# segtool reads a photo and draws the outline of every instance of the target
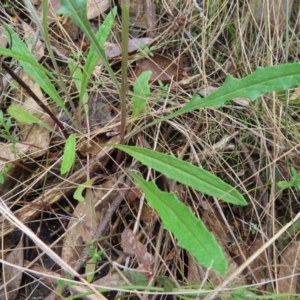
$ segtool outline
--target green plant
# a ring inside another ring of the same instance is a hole
[[[88,250],[92,257],[91,256],[90,262],[94,262],[101,261],[102,259],[103,254],[105,253],[105,249],[102,249],[98,251],[94,248],[88,248]]]
[[[45,68],[38,63],[32,54],[24,43],[13,30],[10,26],[4,24],[5,34],[7,38],[11,37],[12,41],[11,49],[0,48],[0,53],[3,55],[12,57],[19,60],[20,64],[23,68],[35,81],[55,102],[66,114],[70,119],[71,117],[70,112],[69,112],[59,94],[49,79],[50,78],[55,80],[55,76]],[[31,121],[28,122],[31,123]]]
[[[141,74],[136,80],[133,85],[134,91],[134,93],[132,99],[131,98],[133,105],[132,118],[134,119],[139,116],[141,112],[146,105],[146,100],[150,95],[151,94],[149,84],[149,80],[151,76],[152,72],[150,71],[146,71]]]
[[[8,173],[10,169],[11,168],[9,163],[5,163],[3,168],[2,169],[0,173],[0,184],[3,184],[5,180],[5,178]]]
[[[138,52],[139,52],[145,55],[145,56],[149,56],[153,57],[155,55],[153,54],[154,46],[142,45],[141,45],[138,48]]]
[[[154,183],[148,182],[132,172],[132,177],[144,192],[149,202],[158,212],[164,223],[166,228],[172,232],[178,240],[179,245],[191,252],[201,264],[223,274],[227,271],[227,263],[221,249],[217,244],[212,234],[204,227],[203,223],[194,216],[190,209],[181,203],[174,194],[160,191]],[[204,99],[195,94],[189,103],[173,113],[154,121],[142,128],[135,128],[130,132],[131,136],[146,128],[188,112],[208,107],[218,108],[234,98],[245,97],[254,100],[262,94],[274,91],[287,89],[300,84],[299,63],[294,63],[257,70],[247,77],[240,79],[235,79],[229,76],[222,87]],[[244,198],[238,191],[238,187],[232,187],[205,170],[178,159],[169,155],[146,149],[121,145],[115,145],[116,148],[127,153],[144,164],[165,175],[170,178],[189,186],[201,192],[235,205],[246,205],[247,203]],[[79,92],[81,105],[86,105],[86,94],[87,80],[93,72],[95,63],[100,56],[118,90],[122,94],[120,87],[106,59],[102,44],[106,39],[99,41],[100,36],[94,35],[91,30],[85,14],[86,1],[62,1],[62,7],[60,12],[71,16],[93,43],[82,71],[77,64],[70,62],[70,68],[73,72],[75,84]],[[53,75],[36,62],[15,36],[13,31],[8,26],[7,30],[13,37],[16,47],[11,50],[7,49],[0,49],[0,53],[20,60],[24,68],[33,75],[42,88],[51,96],[63,110],[65,107],[57,91],[53,88],[49,80]],[[141,90],[135,92],[133,117],[137,117],[145,105],[145,98],[149,96],[149,87],[147,79],[148,74],[144,74],[145,78],[137,85],[147,88],[146,93],[141,94]],[[64,166],[64,172],[70,169],[74,159],[73,154],[76,146],[72,136],[70,145],[72,156]],[[299,189],[299,175],[291,170],[293,175],[291,182],[286,182],[286,186]],[[122,117],[126,117],[126,106],[123,102]],[[26,116],[28,122],[37,122],[37,120],[30,119]]]
[[[158,93],[159,97],[164,98],[166,98],[168,94],[169,85],[167,84],[165,84],[159,80],[158,82],[160,89],[159,88]]]
[[[256,224],[251,223],[250,226],[249,230],[252,235],[253,235],[257,234],[258,230],[258,225]]]
[[[62,175],[63,174],[67,173],[71,168],[73,164],[75,159],[76,149],[76,136],[75,134],[71,134],[67,140],[65,144],[62,162],[60,171]]]
[[[176,237],[180,245],[188,250],[197,258],[198,262],[218,272],[223,273],[227,272],[227,264],[220,247],[216,243],[214,238],[203,225],[200,220],[196,219],[188,208],[184,207],[174,194],[165,193],[159,190],[154,183],[148,183],[138,176],[133,174],[135,180],[145,193],[149,202],[159,213],[168,228]],[[143,128],[134,128],[131,133],[132,136],[139,131],[158,123],[192,111],[206,107],[213,107],[217,108],[233,98],[244,97],[254,100],[262,94],[273,91],[283,90],[294,86],[300,83],[299,63],[294,63],[269,68],[259,69],[243,79],[236,79],[230,76],[226,80],[223,86],[215,92],[204,98],[194,95],[189,103],[180,109],[162,118],[155,120]],[[120,150],[126,152],[146,165],[177,181],[190,186],[199,191],[235,205],[247,205],[245,199],[236,189],[225,183],[212,174],[202,169],[170,156],[158,152],[140,148],[120,145],[114,145]],[[85,82],[87,77],[84,73],[91,74],[98,56],[101,58],[117,88],[121,95],[121,91],[105,56],[103,48],[91,30],[86,16],[85,1],[69,2],[63,0],[60,12],[70,15],[77,24],[86,34],[92,43],[91,53],[85,64],[84,72],[75,74]],[[5,49],[0,49],[0,53],[19,59],[27,69],[38,75],[34,78],[44,89],[47,93],[52,95],[59,105],[63,105],[56,91],[51,89],[45,76],[49,73],[31,59],[30,55],[21,54],[24,49],[18,44],[20,48],[11,50]],[[137,94],[134,116],[139,114],[145,103],[143,98],[147,96],[148,92],[142,97]],[[80,92],[80,98],[84,104],[86,89],[86,83],[77,83],[77,87]],[[173,207],[174,209],[172,215],[178,222],[174,223],[172,218],[165,214]],[[182,232],[179,227],[185,227],[189,233],[189,240],[186,239],[186,231]],[[178,210],[184,213],[184,218],[180,220]],[[199,247],[202,247],[200,252],[208,255],[199,255]],[[199,235],[193,231],[198,227]],[[143,85],[148,84],[145,78]],[[11,35],[15,34],[9,28]],[[123,109],[121,116],[125,117]],[[70,162],[68,162],[68,169],[70,166]]]
[[[57,285],[56,290],[58,295],[62,295],[63,293],[63,289],[64,291],[65,286],[74,286],[74,283],[70,281],[67,281],[63,279],[59,279]],[[71,279],[73,277],[68,273],[66,273],[66,277],[67,279]]]
[[[11,118],[9,117],[5,117],[2,110],[0,110],[0,138],[6,140],[11,143],[11,144],[10,148],[12,153],[15,153],[16,149],[15,148],[16,144],[19,140],[17,135],[11,133]],[[6,176],[8,173],[11,167],[10,163],[5,163],[1,170],[0,175],[0,184],[3,184]]]
[[[11,133],[11,118],[9,117],[5,117],[2,110],[0,110],[0,137],[8,141],[12,144],[11,146],[11,150],[13,154],[15,151],[15,146],[18,141],[19,140],[17,135]]]
[[[222,273],[227,273],[227,264],[220,247],[216,246],[214,239],[203,225],[200,220],[193,220],[194,225],[188,222],[192,218],[190,210],[184,211],[182,205],[173,193],[165,193],[160,191],[154,183],[148,183],[138,176],[133,174],[134,179],[144,192],[149,203],[158,211],[160,216],[167,225],[166,228],[170,230],[176,237],[180,245],[194,255],[200,264],[212,268],[212,270]],[[247,77],[240,79],[235,79],[229,75],[222,87],[210,95],[204,98],[194,95],[189,103],[177,111],[167,116],[156,120],[141,129],[144,129],[158,123],[197,109],[207,107],[219,107],[234,98],[245,97],[254,100],[262,94],[275,90],[283,90],[299,84],[300,80],[300,75],[298,71],[299,63],[295,63],[266,68],[260,68]],[[119,145],[115,145],[115,147],[127,153],[144,164],[160,172],[168,177],[186,185],[190,186],[199,191],[235,205],[245,205],[247,204],[243,196],[234,188],[223,182],[212,174],[202,169],[168,155],[142,148]],[[199,238],[193,231],[196,227],[206,239]],[[286,77],[286,81],[282,80]]]
[[[282,189],[286,189],[291,187],[295,189],[296,192],[300,191],[300,173],[297,173],[297,172],[294,167],[291,167],[291,174],[292,176],[290,181],[280,181],[277,183],[278,187]]]
[[[231,76],[232,75],[227,76],[223,86],[205,98],[201,98],[198,94],[194,94],[189,102],[180,109],[171,114],[156,120],[150,123],[141,129],[142,130],[160,122],[168,120],[181,115],[198,109],[211,107],[212,108],[219,108],[227,102],[235,98],[244,97],[253,101],[263,94],[275,91],[282,91],[298,85],[300,81],[300,76],[299,71],[300,63],[290,63],[281,65],[264,68],[259,68],[251,74],[241,79],[237,79]]]
[[[87,279],[88,282],[92,282],[93,278],[94,280],[94,275],[95,271],[96,263],[97,262],[102,260],[102,257],[105,252],[105,249],[102,249],[98,251],[97,250],[97,249],[92,246],[88,247],[88,250],[91,256],[91,257],[88,261],[86,267],[86,272],[88,272]]]

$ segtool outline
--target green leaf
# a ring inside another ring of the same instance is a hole
[[[81,71],[81,70],[71,59],[68,63],[70,71],[71,71],[73,80],[78,91],[80,92],[82,89],[83,78],[85,77]],[[86,90],[84,88],[82,97],[80,100],[78,111],[81,111],[82,105],[84,108],[85,116],[88,116],[88,94]],[[79,118],[81,117],[80,115]]]
[[[62,14],[70,16],[79,27],[84,27],[87,26],[88,22],[89,22],[87,16],[87,0],[77,0],[73,1],[67,0],[61,0],[61,5],[60,9],[55,13],[60,14]]]
[[[95,35],[92,30],[89,22],[87,16],[87,10],[86,8],[87,4],[87,0],[78,0],[74,1],[66,0],[61,0],[61,6],[57,13],[62,14],[69,15],[72,20],[77,24],[84,33],[90,41],[95,48],[97,53],[109,74],[110,77],[114,83],[119,93],[120,91],[120,86],[112,69],[107,59],[104,49],[97,40]]]
[[[92,255],[92,260],[93,262],[102,261],[103,257],[104,252],[105,254],[105,249],[102,249],[98,251],[93,252],[95,253],[93,254]]]
[[[12,49],[1,48],[0,46],[0,55],[1,55],[14,58],[15,59],[26,62],[32,65],[37,68],[41,71],[49,76],[53,79],[55,79],[54,75],[41,65],[37,62],[35,58],[29,57],[25,54],[17,52],[19,51],[10,50]]]
[[[293,179],[294,178],[299,178],[300,177],[300,173],[299,175],[294,167],[291,167],[291,171]]]
[[[50,72],[46,72],[44,68],[37,67],[36,62],[31,64],[31,61],[35,59],[32,53],[28,49],[26,45],[23,42],[13,30],[12,28],[5,24],[5,34],[8,39],[11,35],[12,41],[12,50],[21,54],[19,57],[20,63],[23,68],[33,79],[51,98],[55,101],[58,106],[62,108],[69,117],[71,117],[69,112],[65,106],[63,101],[60,97],[58,93],[46,74]],[[23,56],[28,57],[28,60],[20,59],[25,57]],[[4,53],[3,49],[1,49],[1,52]]]
[[[125,277],[133,284],[131,285],[140,286],[147,286],[149,281],[147,276],[137,271],[131,270],[126,270],[122,272]]]
[[[31,114],[27,111],[25,110],[21,107],[15,105],[11,105],[7,110],[11,117],[15,118],[18,122],[24,123],[28,123],[39,124],[40,122],[39,118],[36,117]]]
[[[245,97],[254,100],[264,93],[275,91],[279,91],[291,88],[292,87],[300,85],[300,63],[289,63],[286,64],[264,68],[259,68],[251,74],[241,79],[236,79],[231,76],[227,77],[223,86],[213,93],[206,97],[202,98],[198,94],[193,95],[192,100],[182,108],[167,116],[155,120],[147,125],[148,128],[156,124],[173,118],[194,110],[207,107],[213,107],[218,108],[234,98]]]
[[[112,146],[127,153],[144,164],[163,174],[169,178],[191,187],[198,191],[217,198],[221,199],[226,202],[237,205],[247,205],[247,203],[243,196],[235,189],[211,173],[203,169],[169,155],[160,153],[152,150],[138,147],[121,145],[114,145]]]
[[[159,190],[153,182],[148,182],[132,172],[132,175],[136,184],[142,189],[150,206],[157,211],[164,224],[165,228],[174,234],[178,241],[178,245],[190,252],[200,264],[222,274],[226,273],[228,268],[227,262],[225,257],[213,234],[207,230],[203,222],[195,217],[190,208],[179,201],[174,193],[167,193]]]
[[[21,107],[13,104],[8,107],[7,111],[11,117],[15,118],[17,121],[21,123],[38,124],[44,127],[50,131],[54,130],[49,126],[49,125],[38,118],[34,116],[27,111]]]
[[[79,110],[80,112],[83,105],[86,116],[88,114],[88,109],[87,105],[88,101],[87,86],[90,80],[90,77],[93,72],[96,65],[98,61],[99,57],[94,45],[92,44],[89,50],[88,56],[85,61],[84,69],[83,73],[73,61],[69,61],[69,67],[73,75],[73,79],[75,83],[77,89],[79,93]],[[102,24],[99,29],[95,36],[100,46],[103,47],[105,42],[107,39],[111,30],[117,11],[117,7],[115,7],[107,16]]]
[[[85,272],[88,274],[86,277],[87,282],[91,283],[93,280],[95,276],[96,265],[95,261],[94,263],[92,258],[87,261]]]
[[[280,180],[277,184],[279,188],[284,189],[286,189],[294,186],[293,182],[281,181]]]
[[[0,172],[0,184],[3,184],[4,182],[4,177]]]
[[[144,108],[146,104],[146,100],[150,95],[151,94],[149,84],[149,80],[152,74],[152,71],[145,71],[137,78],[133,85],[134,91],[134,93],[132,99],[133,105],[133,109],[132,118],[134,118],[138,117],[143,108]]]
[[[182,113],[205,107],[214,107],[218,108],[228,101],[240,97],[246,97],[253,101],[263,94],[268,92],[284,90],[296,86],[300,84],[300,63],[292,63],[264,68],[259,68],[254,72],[252,74],[240,79],[233,78],[231,75],[227,76],[223,86],[213,93],[204,98],[194,95],[191,101],[181,109],[178,112]]]
[[[73,132],[68,138],[65,144],[64,153],[63,155],[61,168],[60,170],[61,174],[64,174],[68,172],[71,168],[73,164],[75,159],[76,149],[76,136]]]
[[[91,179],[83,183],[78,186],[74,193],[73,198],[78,201],[80,202],[84,202],[85,200],[85,199],[82,195],[83,192],[85,188],[87,188],[91,187],[94,181],[95,180]]]
[[[90,75],[92,74],[97,63],[99,58],[99,56],[96,50],[94,45],[92,44],[90,47],[89,51],[84,67],[84,71],[82,80],[82,84],[80,92],[80,101],[84,102],[83,99],[83,95],[86,90],[88,84],[90,79]],[[100,46],[103,47],[108,37],[112,27],[115,17],[117,13],[117,7],[116,7],[111,10],[111,11],[106,17],[95,36]]]
[[[69,59],[68,64],[69,68],[72,75],[72,78],[78,91],[80,91],[82,89],[83,85],[83,78],[85,77],[82,72],[78,65],[73,61]],[[88,98],[88,95],[85,88],[84,90],[82,102],[83,103],[87,102]]]

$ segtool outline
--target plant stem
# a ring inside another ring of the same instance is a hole
[[[120,139],[119,143],[122,144],[124,143],[124,139],[126,128],[126,113],[127,115],[126,106],[126,100],[128,80],[127,72],[128,62],[128,50],[129,16],[129,10],[130,0],[121,0],[122,18],[122,56],[121,79],[121,89],[120,93],[121,109],[121,120]],[[116,161],[117,164],[120,164],[121,159],[122,151],[118,150]]]
[[[120,144],[124,144],[124,139],[126,128],[126,101],[127,89],[128,79],[127,75],[128,59],[128,46],[129,24],[129,10],[130,0],[122,0],[121,2],[122,16],[122,58],[121,79],[122,77],[121,86],[121,91],[120,95],[121,103],[121,125],[120,140]]]

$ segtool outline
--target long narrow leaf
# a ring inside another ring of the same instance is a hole
[[[202,221],[196,218],[189,207],[185,206],[182,202],[179,201],[174,193],[167,193],[160,190],[157,187],[153,182],[148,182],[132,172],[135,182],[140,186],[144,193],[150,206],[156,210],[161,218],[166,229],[172,232],[178,240],[178,245],[187,250],[193,255],[200,264],[222,274],[226,273],[228,267],[226,259],[221,249],[212,233],[208,231]]]
[[[85,62],[83,75],[81,88],[80,93],[80,100],[83,104],[83,96],[86,90],[90,77],[90,76],[93,72],[99,58],[99,55],[96,50],[94,45],[92,44],[90,47],[89,52],[87,58]],[[117,7],[116,7],[111,10],[111,11],[106,17],[104,21],[101,25],[98,31],[95,36],[100,46],[103,47],[105,42],[107,39],[109,35],[117,12]]]
[[[61,108],[65,111],[68,116],[70,115],[58,93],[50,81],[45,72],[43,72],[41,68],[36,67],[36,65],[28,62],[24,60],[20,60],[20,63],[23,68],[36,82]],[[12,50],[21,53],[31,59],[35,59],[31,52],[29,51],[27,47],[23,42],[13,30],[12,28],[5,24],[5,33],[6,37],[11,36],[12,40]]]
[[[81,111],[82,104],[83,105],[88,103],[88,94],[86,90],[86,86],[83,90],[83,81],[85,77],[86,77],[78,66],[79,65],[75,64],[71,59],[68,63],[73,79],[74,82],[78,92],[83,91],[83,93],[80,100],[79,111]],[[88,109],[85,110],[86,116],[88,113]]]
[[[36,61],[36,60],[33,56],[29,57],[25,54],[20,52],[9,49],[3,48],[0,47],[0,55],[13,58],[18,60],[26,62],[32,65],[37,68],[42,72],[46,74],[53,79],[55,79],[54,75]]]
[[[11,117],[15,118],[18,122],[32,124],[38,124],[46,128],[47,130],[52,131],[54,130],[46,123],[41,120],[22,108],[22,107],[13,104],[8,107],[7,111]]]
[[[243,196],[235,189],[211,173],[203,169],[169,155],[168,155],[151,150],[133,146],[117,145],[113,145],[114,147],[127,153],[144,164],[160,172],[168,177],[193,188],[198,191],[217,198],[229,203],[242,206],[247,205],[247,203]]]
[[[193,95],[192,100],[182,108],[173,113],[149,123],[145,128],[173,118],[194,110],[207,107],[213,107],[218,108],[234,98],[245,97],[254,100],[263,94],[275,91],[279,91],[291,88],[300,85],[300,63],[290,63],[281,65],[264,68],[259,68],[251,74],[241,79],[236,79],[231,76],[227,77],[223,86],[213,93],[206,97],[202,98],[198,94]]]
[[[246,97],[253,101],[263,94],[268,92],[285,90],[295,86],[300,85],[300,63],[292,63],[264,68],[259,68],[254,72],[252,74],[240,79],[233,78],[231,75],[227,76],[223,86],[213,93],[204,98],[198,96],[194,96],[191,101],[180,110],[178,112],[182,113],[205,107],[215,107],[217,108],[221,106],[227,101],[240,97]]]
[[[74,1],[66,0],[61,0],[61,6],[57,13],[62,14],[69,15],[72,20],[77,24],[91,42],[95,48],[101,60],[109,74],[110,77],[114,83],[119,93],[120,91],[120,85],[117,80],[115,75],[108,61],[103,47],[99,43],[96,38],[91,28],[89,21],[87,17],[87,0],[78,0]]]

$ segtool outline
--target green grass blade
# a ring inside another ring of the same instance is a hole
[[[20,63],[23,68],[34,80],[38,84],[56,103],[56,104],[64,110],[69,117],[70,115],[58,93],[44,71],[40,68],[36,67],[36,64],[31,64],[30,62],[20,59]],[[23,42],[13,30],[12,28],[5,24],[5,34],[9,40],[10,35],[12,39],[12,50],[30,58],[30,60],[36,60],[32,54],[27,47]]]
[[[89,52],[87,58],[85,62],[81,88],[80,93],[80,100],[83,104],[83,96],[85,92],[90,79],[90,76],[93,72],[99,58],[99,56],[96,50],[94,45],[92,44],[90,47]],[[101,25],[98,31],[95,36],[100,46],[103,47],[109,35],[114,22],[115,17],[117,13],[117,7],[116,7],[111,10],[111,11],[106,17],[104,21]]]
[[[77,24],[87,37],[96,49],[97,53],[105,67],[108,72],[111,79],[114,83],[120,95],[120,86],[112,69],[108,61],[103,47],[99,43],[96,38],[91,28],[89,21],[87,17],[87,0],[78,0],[74,1],[66,0],[61,0],[61,6],[57,13],[62,14],[69,15],[72,20]]]
[[[73,164],[75,159],[76,149],[76,136],[75,134],[71,134],[68,138],[65,144],[64,152],[62,162],[61,168],[60,170],[61,174],[64,174],[68,172],[71,168]]]
[[[148,182],[132,172],[133,179],[141,188],[145,194],[148,204],[157,211],[164,224],[165,228],[174,234],[178,241],[178,245],[191,253],[200,264],[222,274],[226,273],[228,268],[227,262],[222,250],[212,233],[208,231],[202,221],[196,218],[189,207],[185,206],[182,202],[179,201],[174,193],[167,193],[160,190],[157,187],[153,182]]]
[[[169,155],[143,148],[133,146],[117,145],[112,146],[127,153],[144,164],[163,174],[169,178],[191,187],[200,192],[215,197],[232,204],[245,206],[247,203],[243,196],[235,189],[211,173],[203,169]]]

